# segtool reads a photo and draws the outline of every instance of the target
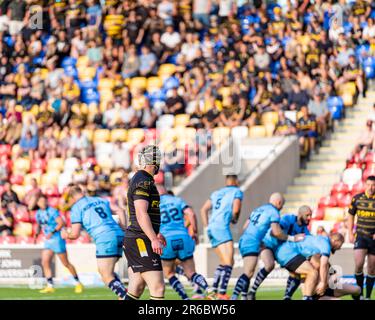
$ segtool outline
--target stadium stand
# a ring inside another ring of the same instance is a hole
[[[134,169],[134,156],[143,145],[157,140],[165,154],[165,162],[156,181],[163,182],[165,177],[172,175],[176,183],[192,172],[198,164],[194,159],[203,148],[210,154],[231,136],[237,137],[246,136],[253,138],[295,134],[299,136],[302,156],[307,159],[316,154],[333,127],[333,122],[341,120],[361,95],[365,97],[368,80],[375,78],[375,55],[374,4],[370,1],[351,2],[343,9],[344,27],[330,23],[336,5],[326,2],[304,3],[298,8],[286,2],[250,5],[245,1],[143,1],[28,1],[1,2],[0,45],[0,192],[10,203],[3,208],[13,219],[13,235],[16,229],[18,236],[14,241],[24,242],[33,232],[32,221],[16,213],[28,205],[24,197],[41,192],[47,194],[50,205],[58,206],[68,222],[70,218],[63,205],[64,189],[70,182],[81,183],[90,193],[108,197],[114,207],[119,205],[115,193],[126,189],[128,176]],[[41,4],[44,12],[42,29],[34,30],[30,23],[30,7]],[[353,182],[355,173],[348,174]],[[339,215],[332,212],[330,218]]]

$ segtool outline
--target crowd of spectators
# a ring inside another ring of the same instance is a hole
[[[318,144],[332,127],[333,120],[342,118],[345,107],[354,104],[357,95],[366,95],[367,79],[375,77],[375,10],[373,1],[291,1],[197,0],[147,0],[141,1],[85,0],[3,0],[0,4],[0,142],[3,146],[0,152],[0,189],[7,195],[11,186],[19,197],[16,202],[31,210],[35,205],[35,198],[42,192],[48,194],[52,203],[63,191],[64,187],[73,182],[82,183],[91,193],[114,198],[114,202],[122,201],[112,195],[126,188],[128,175],[134,170],[133,155],[141,144],[158,138],[166,157],[160,174],[172,173],[174,177],[187,175],[196,167],[199,151],[209,155],[228,135],[215,140],[215,129],[225,127],[230,129],[240,126],[248,127],[250,135],[298,135],[303,156],[318,151]],[[1,220],[6,227],[12,219],[6,219],[9,206],[4,206]],[[331,17],[338,11],[342,13],[342,21]],[[38,14],[42,14],[42,25],[36,28]],[[188,154],[192,163],[179,163]]]

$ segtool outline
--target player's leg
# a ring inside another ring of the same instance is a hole
[[[334,297],[338,298],[347,295],[351,295],[356,296],[360,295],[361,291],[361,289],[359,286],[350,284],[342,283],[341,286],[341,288],[338,288],[333,290],[334,294]]]
[[[284,295],[284,300],[291,300],[292,297],[295,292],[298,288],[301,282],[299,275],[292,273],[291,272],[287,280],[287,283]]]
[[[314,294],[317,283],[318,277],[318,272],[309,261],[306,260],[301,264],[294,270],[290,270],[290,271],[294,271],[298,274],[306,276],[304,284],[303,293],[303,299],[306,300],[312,300],[313,294]]]
[[[249,300],[255,300],[256,291],[264,280],[265,280],[269,273],[271,273],[274,268],[275,264],[275,261],[274,256],[272,250],[268,249],[264,249],[261,253],[260,257],[264,264],[264,267],[258,271],[258,272],[253,285],[250,290],[249,295]]]
[[[182,284],[176,276],[175,264],[175,260],[167,260],[163,259],[162,262],[164,277],[168,279],[169,283],[171,286],[177,293],[181,298],[183,300],[189,300],[188,295],[187,295],[183,285]]]
[[[98,271],[103,281],[120,299],[124,300],[126,295],[127,290],[120,280],[116,275],[114,271],[117,262],[119,258],[117,257],[97,257],[97,263]]]
[[[374,254],[368,254],[367,257],[367,267],[366,286],[366,300],[370,300],[371,298],[373,288],[375,279],[375,251]]]
[[[162,271],[152,270],[154,271],[150,271],[142,272],[141,275],[148,287],[150,292],[150,299],[153,300],[162,300],[164,299],[165,287],[163,273]]]
[[[51,264],[52,259],[54,255],[53,251],[49,249],[44,249],[42,252],[41,258],[41,262],[44,274],[44,278],[45,277],[47,282],[47,286],[39,292],[42,293],[52,293],[56,290],[52,287],[54,286],[53,282]]]
[[[75,283],[75,292],[78,293],[82,293],[83,289],[83,287],[80,281],[77,273],[75,268],[70,262],[67,255],[67,251],[60,253],[57,254],[61,262],[69,271],[72,275],[74,279]]]
[[[250,281],[254,273],[258,260],[258,254],[254,254],[252,255],[248,255],[243,257],[244,269],[244,271],[237,281],[231,297],[231,300],[237,300],[237,299],[240,293],[241,294],[243,299],[247,299],[247,295],[250,283]]]
[[[367,253],[367,249],[357,248],[355,248],[354,251],[355,271],[355,277],[357,285],[361,288],[361,295],[359,296],[363,296],[364,276],[363,269]],[[355,298],[357,297],[352,297]]]
[[[221,281],[219,289],[218,288],[219,296],[217,297],[224,299],[228,299],[226,293],[228,285],[231,275],[234,262],[233,255],[234,254],[233,241],[228,241],[226,242],[221,244],[216,247],[215,250],[219,256],[220,258],[220,265],[222,265]]]
[[[145,288],[146,283],[142,277],[140,272],[134,272],[130,266],[128,269],[128,276],[129,280],[128,289],[125,299],[126,300],[138,300],[142,294]]]
[[[204,293],[209,295],[210,293],[214,291],[210,289],[208,284],[204,276],[196,272],[195,263],[194,258],[191,258],[181,261],[181,263],[185,271],[185,274],[189,280],[200,288],[203,292]]]

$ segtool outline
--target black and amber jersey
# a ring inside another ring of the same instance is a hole
[[[354,196],[348,211],[349,214],[353,215],[357,215],[357,219],[356,232],[359,236],[372,237],[375,233],[375,196],[369,196],[364,192]]]
[[[153,177],[147,172],[143,170],[138,170],[135,174],[130,181],[127,195],[128,203],[129,225],[127,229],[127,235],[134,233],[135,235],[144,234],[144,233],[137,220],[134,203],[135,200],[146,200],[148,203],[148,212],[152,225],[154,231],[157,235],[159,233],[160,223],[160,210],[159,205],[160,201],[160,197],[155,184]]]
[[[354,16],[358,16],[363,15],[366,13],[367,8],[369,4],[366,1],[362,0],[356,0],[352,7],[352,11],[354,15]]]
[[[311,115],[306,119],[302,117],[298,120],[296,125],[298,130],[303,131],[316,131],[317,126],[316,119],[313,115]]]
[[[319,61],[320,52],[319,48],[310,48],[306,55],[306,62],[309,66],[312,63],[318,63]]]

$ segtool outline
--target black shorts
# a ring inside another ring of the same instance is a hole
[[[143,235],[135,236],[134,235],[130,236],[125,235],[124,242],[124,251],[129,267],[131,267],[134,273],[138,272],[157,271],[162,271],[162,266],[161,259],[159,255],[153,252],[152,248],[151,243],[147,236]]]
[[[361,236],[357,235],[356,238],[354,245],[354,249],[364,249],[368,250],[368,254],[375,255],[375,240],[368,237]]]
[[[297,255],[284,266],[284,268],[291,272],[295,272],[299,267],[301,265],[306,261],[306,259],[305,257],[301,255]]]

